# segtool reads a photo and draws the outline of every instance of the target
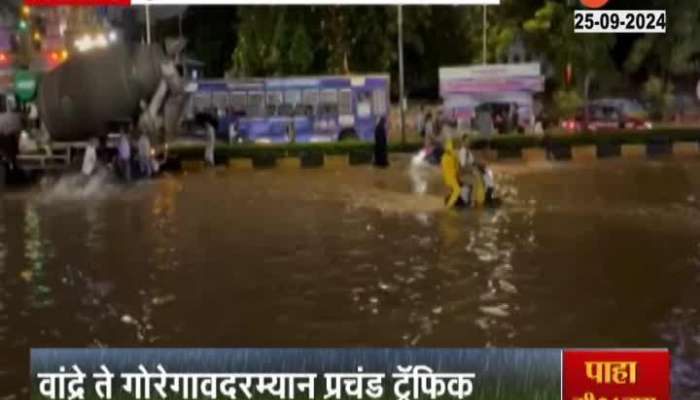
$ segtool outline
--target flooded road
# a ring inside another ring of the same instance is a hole
[[[2,194],[0,207],[0,398],[19,398],[28,373],[27,359],[29,347],[142,346],[168,347],[315,346],[409,346],[670,347],[674,355],[674,399],[700,399],[700,162],[611,161],[588,165],[499,166],[496,178],[507,204],[498,210],[455,213],[443,211],[439,177],[433,176],[427,196],[414,195],[404,166],[381,171],[361,167],[334,171],[323,170],[234,172],[221,170],[166,178],[128,188],[104,185],[76,195],[68,184]]]

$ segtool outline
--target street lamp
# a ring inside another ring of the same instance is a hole
[[[482,33],[482,47],[483,45],[482,52],[483,64],[486,65],[487,63],[487,7],[484,3],[483,8]]]
[[[147,44],[151,44],[151,23],[150,12],[150,8],[149,4],[145,4],[146,22],[146,40]]]
[[[398,4],[398,42],[399,64],[399,90],[400,100],[399,104],[400,110],[400,122],[401,142],[405,143],[405,117],[404,78],[404,71],[403,48],[403,23],[402,6]]]

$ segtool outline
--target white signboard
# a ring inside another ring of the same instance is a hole
[[[493,64],[469,66],[447,67],[443,67],[439,69],[439,77],[440,81],[444,81],[454,79],[499,79],[513,77],[535,77],[541,75],[541,67],[539,63],[522,63],[518,64]]]

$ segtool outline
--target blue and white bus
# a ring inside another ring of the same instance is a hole
[[[219,123],[216,136],[228,139],[232,125],[240,140],[260,143],[303,142],[328,142],[342,140],[373,140],[374,128],[382,116],[388,122],[390,79],[388,75],[365,75],[361,76],[334,76],[192,81],[187,88],[189,98],[186,113],[189,120],[199,113],[209,113],[217,116]]]

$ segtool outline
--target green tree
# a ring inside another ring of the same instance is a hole
[[[188,39],[187,54],[205,63],[205,74],[210,77],[221,77],[231,66],[231,55],[237,44],[236,35],[238,20],[238,8],[227,6],[190,6],[183,16],[182,25],[183,34]],[[167,23],[161,20],[156,26],[161,31],[158,39],[162,40],[166,37],[179,35],[180,22],[177,16]]]
[[[660,78],[656,76],[651,76],[644,85],[642,93],[645,100],[647,100],[650,106],[650,113],[652,118],[658,120],[663,119],[667,111],[673,100],[673,86],[670,82],[665,82]]]
[[[570,118],[575,116],[577,112],[583,105],[584,101],[578,93],[574,90],[563,89],[555,92],[554,91],[553,98],[557,116],[561,118]]]
[[[314,49],[310,38],[306,30],[301,26],[297,26],[292,37],[289,52],[289,58],[290,72],[302,74],[308,72],[313,62],[314,56]]]
[[[284,43],[282,42],[286,29],[285,13],[286,15],[286,7],[259,7],[243,7],[239,8],[240,23],[238,27],[238,44],[233,54],[233,65],[230,73],[237,77],[275,75],[281,73],[283,68],[281,58],[284,53]]]
[[[693,0],[676,0],[670,4],[666,1],[657,0],[652,2],[658,9],[667,9],[667,30],[665,34],[646,34],[636,42],[626,61],[625,68],[628,72],[636,72],[643,71],[660,77],[665,83],[672,76],[681,76],[700,72],[700,66],[697,61],[700,54],[700,27],[697,23],[700,19],[700,2]]]

